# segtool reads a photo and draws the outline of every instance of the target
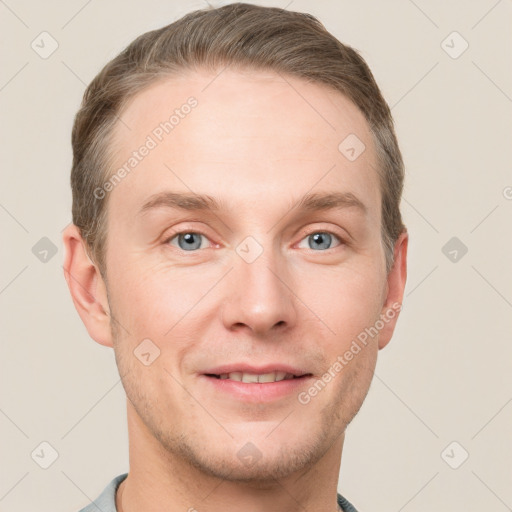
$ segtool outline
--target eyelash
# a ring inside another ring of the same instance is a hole
[[[299,243],[308,237],[315,234],[319,233],[332,235],[336,239],[340,242],[337,246],[322,250],[318,251],[308,248],[309,251],[315,252],[322,253],[330,251],[347,244],[344,238],[337,234],[331,231],[327,230],[317,230],[319,229],[304,233]],[[163,243],[170,245],[171,240],[172,240],[181,234],[196,234],[204,236],[204,237],[209,240],[208,235],[203,232],[199,230],[182,230],[180,231],[176,231],[167,236]],[[187,251],[183,250],[178,247],[172,246],[177,249],[183,253],[191,253],[191,254],[199,252],[202,249],[191,250],[193,251]]]

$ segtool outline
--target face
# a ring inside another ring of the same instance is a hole
[[[368,337],[357,353],[353,343],[391,308],[381,233],[381,202],[375,150],[367,123],[358,109],[341,94],[300,80],[268,73],[224,71],[218,76],[200,72],[162,81],[139,93],[125,108],[115,132],[115,169],[131,169],[108,189],[108,239],[106,259],[112,342],[132,416],[137,418],[139,435],[153,438],[165,454],[183,458],[204,472],[230,480],[256,480],[283,476],[310,466],[334,446],[364,401],[372,377],[383,332]],[[387,331],[396,319],[386,321]]]

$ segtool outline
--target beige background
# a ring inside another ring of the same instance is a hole
[[[450,1],[326,1],[277,0],[259,3],[313,13],[341,40],[359,49],[371,67],[392,109],[407,168],[403,212],[410,234],[409,273],[404,307],[393,341],[382,351],[368,398],[347,432],[339,489],[361,511],[504,511],[512,508],[512,225],[511,135],[512,131],[512,2],[508,0]],[[0,1],[2,45],[0,91],[2,126],[0,221],[4,248],[1,269],[0,294],[2,319],[0,425],[1,466],[0,511],[76,512],[96,497],[113,477],[128,470],[125,399],[111,350],[92,342],[73,307],[63,275],[61,232],[70,221],[70,130],[85,86],[103,66],[139,33],[168,24],[187,12],[207,5],[200,1],[45,1]],[[51,56],[44,60],[30,46],[46,30],[60,45]],[[469,250],[454,263],[441,249],[454,236]],[[58,459],[46,470],[37,465],[52,452],[43,444],[44,457],[30,456],[45,440],[58,452]],[[57,254],[40,254],[44,236],[56,246]],[[463,48],[464,40],[470,45],[458,58],[451,58]],[[455,470],[462,460],[466,450],[470,457]]]

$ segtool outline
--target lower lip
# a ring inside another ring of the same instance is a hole
[[[205,375],[200,375],[201,379],[206,382],[218,392],[230,395],[236,399],[248,402],[256,402],[254,403],[268,402],[284,398],[298,392],[308,384],[313,376],[308,376],[267,383],[247,383],[226,379],[220,379],[213,377],[209,377]]]

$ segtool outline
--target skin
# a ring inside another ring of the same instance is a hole
[[[88,256],[76,225],[64,230],[65,274],[74,304],[92,339],[113,349],[127,397],[130,472],[117,494],[117,507],[124,512],[170,510],[277,512],[303,510],[334,512],[345,429],[361,407],[371,383],[378,353],[390,341],[398,314],[307,404],[298,403],[297,392],[269,403],[247,402],[217,392],[198,374],[217,365],[241,361],[259,364],[277,361],[307,369],[318,380],[349,347],[352,341],[395,303],[401,303],[406,280],[407,232],[395,243],[395,264],[387,275],[381,235],[381,202],[375,150],[367,123],[355,105],[339,93],[322,86],[268,72],[224,70],[220,75],[200,71],[158,82],[135,96],[120,115],[124,123],[115,128],[115,164],[121,166],[160,122],[193,95],[199,103],[130,174],[109,193],[106,283]],[[160,208],[139,217],[138,210],[155,193],[164,191],[205,193],[226,203],[227,209],[218,212],[188,211]],[[351,192],[367,206],[366,215],[353,206],[328,212],[299,212],[292,208],[306,192]],[[366,149],[353,163],[340,153],[337,146],[351,132],[364,142]],[[147,367],[132,352],[147,337],[160,349],[160,355]],[[249,264],[235,250],[248,235],[257,240],[264,252]],[[201,247],[186,252],[174,231],[200,233]],[[242,461],[236,453],[250,441],[261,456],[252,466]],[[309,243],[317,232],[334,234],[325,247]]]

